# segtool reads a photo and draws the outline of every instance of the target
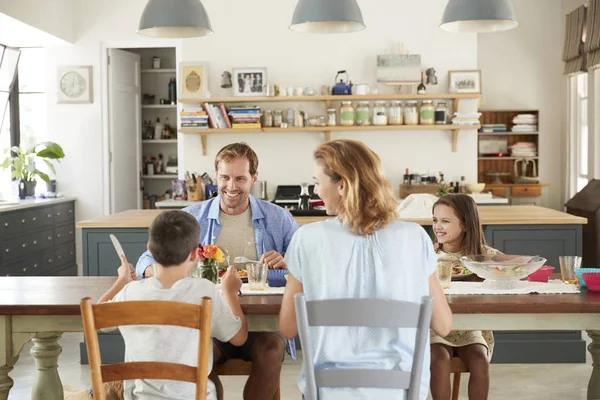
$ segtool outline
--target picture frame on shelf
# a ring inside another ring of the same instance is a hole
[[[182,99],[191,98],[204,98],[208,97],[208,63],[204,62],[179,62],[179,73],[178,98]]]
[[[93,83],[92,66],[57,66],[57,103],[62,104],[70,104],[93,103]]]
[[[448,83],[449,93],[474,93],[481,94],[482,92],[481,70],[458,70],[454,71],[448,71]]]
[[[242,97],[253,96],[267,96],[267,68],[263,67],[256,67],[254,68],[234,68],[232,72],[233,95]]]

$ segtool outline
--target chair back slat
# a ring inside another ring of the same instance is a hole
[[[205,400],[207,392],[208,368],[209,356],[212,351],[211,338],[212,300],[207,297],[203,297],[200,306],[186,303],[163,301],[135,301],[108,303],[94,305],[89,297],[81,300],[80,305],[88,354],[94,399],[105,400],[106,396],[104,389],[103,382],[136,379],[161,379],[182,381],[196,383],[196,400]],[[192,367],[187,365],[161,362],[133,362],[102,365],[98,339],[98,329],[109,327],[125,326],[123,325],[166,325],[187,327],[199,330],[198,367]]]
[[[407,389],[409,385],[411,373],[406,371],[389,370],[359,369],[323,369],[321,370],[315,370],[316,383],[317,387],[348,388],[363,388],[402,389]]]
[[[333,300],[311,301],[306,302],[307,306],[309,326],[358,326],[382,328],[394,328],[417,327],[421,309],[420,304],[400,301],[377,299],[335,299]]]
[[[303,348],[303,368],[306,386],[306,400],[318,400],[318,387],[374,388],[407,389],[407,400],[418,400],[425,352],[429,330],[432,308],[432,297],[423,295],[421,303],[378,299],[339,299],[312,301],[307,302],[303,293],[298,293],[294,298],[299,337]],[[333,368],[314,370],[314,357],[309,332],[309,326],[340,326],[384,328],[416,328],[414,353],[411,371],[348,369]]]
[[[122,380],[149,379],[159,379],[180,381],[196,383],[196,367],[176,363],[158,362],[123,362],[119,363],[109,364],[101,366],[101,373],[103,382],[108,382]]]
[[[177,302],[177,307],[172,306],[174,302],[166,301],[132,301],[130,302],[117,302],[105,303],[93,305],[96,329],[101,329],[115,326],[136,325],[166,325],[179,326],[199,329],[199,318],[197,305],[186,303]]]

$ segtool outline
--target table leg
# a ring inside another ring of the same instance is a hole
[[[588,351],[590,352],[592,359],[592,373],[588,384],[587,399],[590,400],[596,400],[600,399],[600,331],[589,330],[587,333],[591,340],[591,342],[588,346]]]
[[[34,344],[30,352],[35,362],[37,372],[32,386],[31,397],[32,400],[63,400],[64,396],[62,384],[57,370],[58,364],[58,357],[62,351],[62,347],[57,343],[63,334],[59,332],[45,332],[36,334],[33,339]]]

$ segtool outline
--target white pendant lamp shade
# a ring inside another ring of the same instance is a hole
[[[503,31],[514,28],[518,25],[515,14],[514,9],[510,0],[449,0],[444,12],[440,27],[446,31],[455,32],[479,33]]]
[[[137,33],[144,36],[163,38],[180,38],[199,37],[212,34],[213,32],[208,16],[205,9],[199,0],[149,0],[142,14]]]
[[[359,31],[365,29],[361,11],[356,0],[299,0],[297,4],[294,12],[290,29],[297,32],[312,33],[322,33],[326,34],[335,33],[346,33]]]

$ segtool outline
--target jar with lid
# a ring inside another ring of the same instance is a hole
[[[447,110],[446,103],[444,102],[438,102],[436,107],[435,110],[435,124],[446,124],[447,122]]]
[[[328,108],[327,111],[327,125],[330,126],[335,126],[337,125],[337,121],[336,110],[335,108]]]
[[[399,125],[403,124],[402,103],[396,100],[391,102],[388,108],[388,125]]]
[[[340,109],[340,125],[345,126],[353,126],[355,123],[355,109],[350,101],[342,101]]]
[[[273,113],[273,126],[276,127],[281,127],[283,120],[282,110],[274,110]]]
[[[374,106],[373,107],[372,112],[373,110],[373,125],[387,125],[388,123],[388,119],[386,111],[386,105],[385,101],[376,101]]]
[[[435,108],[431,100],[424,100],[421,105],[419,113],[420,115],[420,125],[433,125],[435,121],[434,116],[435,112]]]
[[[419,125],[419,112],[417,106],[417,101],[408,101],[406,105],[403,110],[404,120],[404,124],[409,125]]]
[[[370,109],[369,102],[367,101],[360,101],[356,109],[356,124],[359,125],[369,125],[370,123]]]
[[[327,126],[326,117],[321,115],[316,117],[316,126],[322,127]]]
[[[262,126],[265,127],[272,127],[273,125],[273,114],[271,110],[264,110],[264,112],[262,116],[263,121],[262,122]]]

